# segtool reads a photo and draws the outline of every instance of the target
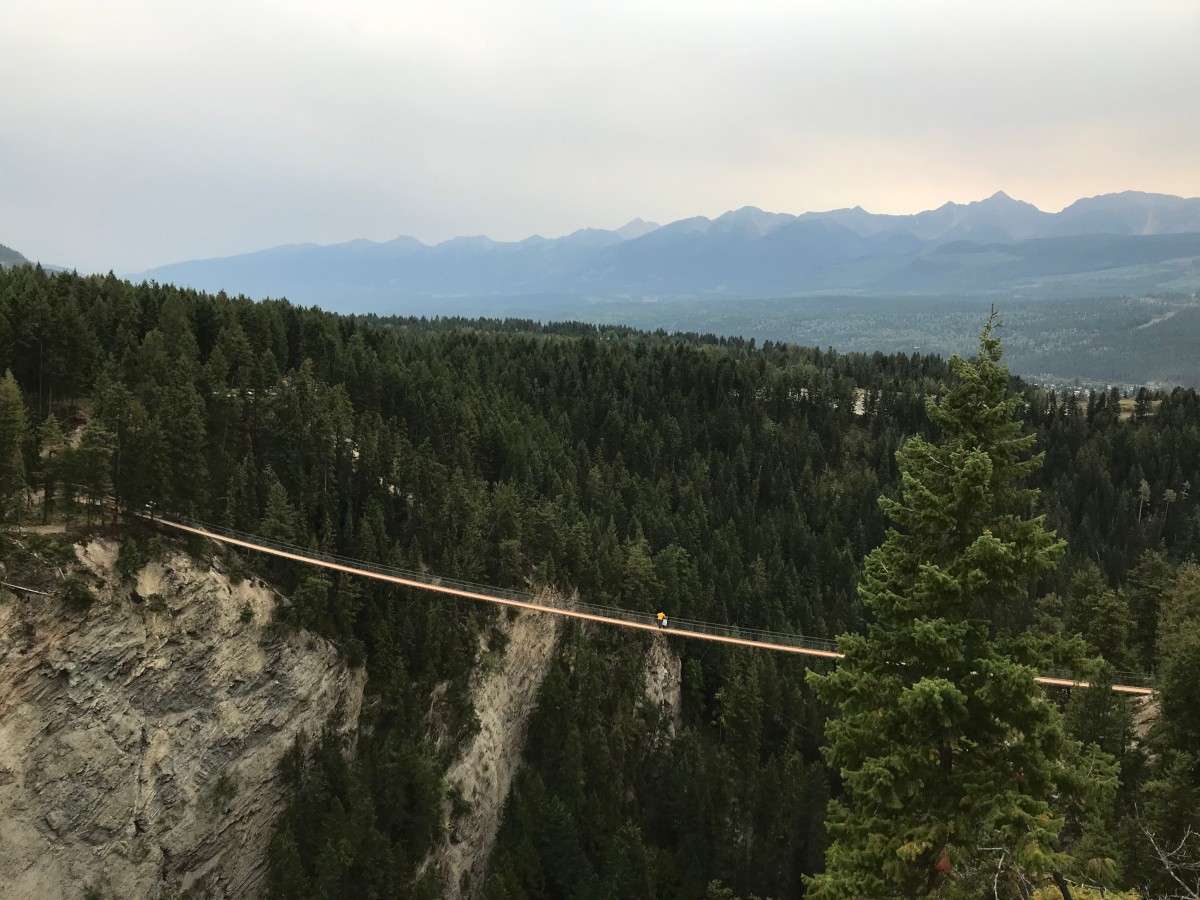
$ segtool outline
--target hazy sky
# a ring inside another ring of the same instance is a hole
[[[501,240],[560,235],[584,226],[617,227],[636,215],[661,222],[748,205],[792,213],[860,204],[874,212],[904,213],[1003,191],[1053,211],[1081,196],[1130,189],[1200,196],[1200,3],[1195,0],[1037,0],[1033,2],[713,0],[489,0],[346,0],[0,0],[0,242],[48,262],[122,273],[183,259],[230,254],[291,242],[415,236],[428,242],[480,232]]]

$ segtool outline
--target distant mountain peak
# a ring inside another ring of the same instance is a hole
[[[768,212],[754,206],[747,205],[736,210],[727,211],[711,223],[720,230],[733,230],[758,236],[764,236],[780,226],[794,221],[796,217],[790,214]]]
[[[454,307],[455,298],[485,298],[498,310],[515,297],[619,297],[780,296],[829,290],[875,293],[1010,291],[1080,277],[1082,284],[1102,283],[1092,272],[1121,270],[1102,279],[1123,289],[1150,290],[1169,274],[1177,288],[1179,272],[1160,263],[1200,256],[1200,200],[1131,192],[1080,200],[1060,213],[1049,213],[998,190],[992,196],[907,215],[868,213],[859,206],[796,216],[747,205],[711,219],[701,215],[660,226],[636,217],[617,230],[584,228],[562,237],[497,242],[481,236],[455,238],[430,246],[406,235],[382,244],[359,240],[331,246],[295,245],[224,259],[194,261],[143,272],[141,278],[211,290],[224,288],[257,296],[288,296],[291,300],[358,311],[406,308],[440,312]]]
[[[485,235],[470,235],[451,238],[436,245],[437,249],[448,250],[486,251],[491,249],[497,244]]]
[[[712,221],[705,216],[699,215],[675,221],[657,230],[661,232],[690,233],[707,231]]]
[[[1042,215],[1042,210],[1028,202],[1014,198],[1002,190],[998,190],[994,194],[982,201],[978,201],[979,205],[1005,208],[1014,210],[1018,209],[1028,212],[1033,211]]]
[[[385,243],[386,245],[393,248],[408,247],[416,248],[427,246],[417,238],[407,235],[400,235]]]
[[[614,233],[627,240],[635,239],[656,230],[661,226],[658,223],[646,221],[639,217],[631,220],[620,228],[614,230]]]

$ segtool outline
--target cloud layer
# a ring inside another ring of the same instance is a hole
[[[229,254],[287,242],[416,236],[428,242],[478,232],[500,239],[561,234],[586,225],[614,227],[637,215],[662,221],[749,205],[790,212],[861,204],[873,211],[901,213],[1004,191],[1054,210],[1081,196],[1127,189],[1200,195],[1200,53],[1200,6],[1176,0],[982,3],[936,2],[614,2],[586,5],[539,0],[333,3],[298,0],[18,3],[0,31],[0,79],[8,86],[0,130],[0,240],[34,257],[87,269],[129,271],[179,259]]]

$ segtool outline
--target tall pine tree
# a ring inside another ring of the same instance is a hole
[[[879,499],[895,526],[866,561],[858,593],[874,617],[866,635],[846,635],[838,642],[846,657],[830,675],[810,674],[810,683],[831,707],[826,758],[841,773],[845,796],[830,803],[827,825],[831,838],[824,872],[811,880],[811,898],[982,896],[1026,897],[1035,885],[1063,881],[1060,873],[1071,861],[1061,850],[1064,815],[1083,789],[1079,747],[1066,739],[1060,714],[1034,680],[1035,672],[1005,652],[1006,632],[1028,619],[1032,581],[1055,565],[1065,547],[1032,511],[1037,491],[1021,488],[1021,481],[1042,462],[1028,454],[1035,439],[1014,420],[1022,398],[1006,396],[1008,379],[994,311],[981,335],[978,359],[950,361],[957,380],[940,401],[927,400],[928,412],[943,434],[938,443],[912,437],[897,454],[903,487],[901,499]],[[1092,761],[1111,783],[1111,763],[1092,750]]]
[[[6,519],[16,511],[24,507],[27,487],[26,476],[22,446],[26,438],[26,420],[24,402],[19,387],[10,369],[0,380],[0,519]]]
[[[39,456],[41,460],[43,492],[43,523],[48,522],[57,484],[63,465],[63,455],[68,446],[68,441],[57,419],[51,413],[38,429]]]

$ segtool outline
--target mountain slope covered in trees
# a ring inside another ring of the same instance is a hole
[[[262,535],[355,556],[504,586],[553,583],[600,603],[816,635],[863,631],[871,619],[857,592],[865,555],[884,541],[888,522],[875,499],[899,494],[896,453],[914,434],[936,443],[945,427],[928,416],[925,398],[942,394],[951,372],[937,356],[832,353],[780,344],[514,321],[366,321],[293,306],[22,267],[0,273],[0,357],[13,375],[0,393],[0,450],[5,510],[18,514],[26,483],[46,488],[45,502],[112,493],[131,509],[151,502]],[[544,683],[495,851],[478,897],[796,897],[825,862],[825,803],[844,789],[823,758],[825,715],[794,658],[684,645],[682,730],[670,739],[640,701],[643,639],[571,628]],[[1046,461],[1031,478],[1050,526],[1068,543],[1062,563],[1039,579],[1010,624],[1046,638],[1038,657],[1105,677],[1096,656],[1118,669],[1156,669],[1162,682],[1161,711],[1148,739],[1134,740],[1129,702],[1100,689],[1056,698],[1072,738],[1102,747],[1121,767],[1120,790],[1057,847],[1092,883],[1166,891],[1172,882],[1150,839],[1172,847],[1194,827],[1200,779],[1193,732],[1200,695],[1189,675],[1200,638],[1200,574],[1185,560],[1200,542],[1200,398],[1188,389],[1142,398],[1128,417],[1112,394],[1059,396],[1011,382],[1023,394],[1016,415]],[[330,734],[294,751],[282,773],[293,798],[272,844],[272,897],[438,897],[443,887],[416,869],[442,830],[443,773],[458,742],[473,731],[465,687],[493,630],[493,612],[338,576],[311,576],[279,562],[252,562],[291,598],[290,619],[334,638],[352,664],[366,666],[368,694],[352,759]],[[61,423],[78,400],[93,414],[75,447],[63,445]],[[430,707],[454,739],[441,749],[428,738]]]
[[[1080,378],[1085,384],[1172,385],[1200,388],[1200,368],[1194,348],[1200,340],[1200,296],[1183,294],[1106,296],[1101,288],[1095,295],[1077,298],[1024,299],[1004,301],[1006,362],[1014,372],[1042,383],[1066,385]],[[699,331],[861,352],[958,354],[970,354],[978,323],[986,316],[992,301],[986,299],[840,296],[748,301],[732,304],[714,300],[655,304],[620,302],[591,306],[582,316],[601,325],[618,323],[646,330]]]
[[[0,266],[12,266],[19,265],[29,262],[26,258],[17,251],[0,243]]]

